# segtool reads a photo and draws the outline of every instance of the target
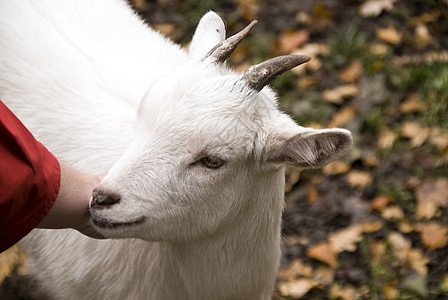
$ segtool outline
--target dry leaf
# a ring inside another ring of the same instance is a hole
[[[284,282],[280,282],[278,285],[278,289],[281,295],[285,296],[289,296],[297,298],[299,298],[303,296],[317,284],[311,279],[303,278],[299,279],[297,279]]]
[[[280,269],[278,273],[278,277],[285,279],[294,279],[300,277],[311,277],[313,273],[313,269],[311,265],[307,264],[305,264],[299,259],[294,259],[287,267],[283,268]]]
[[[407,239],[401,234],[397,232],[392,232],[388,235],[388,239],[390,244],[391,245],[393,254],[399,264],[402,265],[406,262],[408,257],[408,253],[411,248],[411,242]]]
[[[433,127],[431,128],[430,129],[430,135],[429,139],[430,143],[437,147],[438,149],[442,151],[447,149],[448,147],[448,130],[443,129],[438,127]]]
[[[332,249],[335,253],[339,253],[345,251],[354,252],[357,248],[357,243],[362,240],[362,225],[356,224],[358,225],[353,225],[333,233],[329,237],[329,242]]]
[[[415,45],[418,49],[422,49],[426,47],[429,43],[431,43],[433,39],[429,32],[428,27],[424,24],[418,24],[415,29],[414,40]]]
[[[427,263],[428,264],[430,260],[426,255],[424,255],[420,249],[410,249],[408,253],[408,262],[410,267],[421,275],[427,275],[428,271]]]
[[[354,187],[363,188],[364,188],[372,184],[373,180],[371,173],[365,171],[355,170],[351,170],[347,175],[347,180],[350,185]]]
[[[391,207],[387,207],[383,210],[381,215],[384,219],[389,220],[399,220],[404,218],[404,214],[401,208],[397,206],[389,206]]]
[[[400,111],[403,113],[418,112],[422,112],[426,111],[428,107],[427,104],[422,101],[417,93],[411,93],[400,105]]]
[[[325,263],[333,267],[337,266],[337,256],[334,252],[331,246],[328,242],[321,242],[308,248],[307,252],[307,256]]]
[[[371,54],[381,57],[383,57],[387,55],[389,51],[389,46],[383,43],[373,43],[375,44],[371,44],[368,48]]]
[[[309,31],[305,29],[297,31],[291,31],[291,30],[281,33],[277,40],[278,45],[277,48],[278,53],[282,55],[291,53],[292,51],[303,44],[308,40],[309,36]]]
[[[400,43],[402,37],[400,33],[393,27],[389,27],[387,28],[379,28],[376,32],[376,36],[382,41],[391,44],[395,45]]]
[[[347,85],[343,85],[333,89],[329,90],[324,90],[323,93],[323,99],[328,102],[332,103],[341,104],[345,98],[346,98],[352,97],[358,94],[359,90],[358,86],[353,84],[349,84]]]
[[[369,248],[372,260],[372,264],[378,264],[382,262],[386,256],[385,257],[386,249],[386,244],[383,242],[385,241],[373,241],[369,244]]]
[[[358,60],[353,61],[350,65],[343,70],[341,72],[339,76],[341,80],[348,83],[357,82],[363,73],[363,66],[361,60],[357,59]]]
[[[329,175],[334,175],[347,173],[350,169],[350,165],[340,160],[337,160],[325,166],[322,170],[324,174]]]
[[[387,11],[392,10],[394,2],[398,1],[396,0],[366,0],[359,8],[359,12],[361,16],[366,17],[374,17],[379,16],[383,11]]]
[[[336,127],[340,127],[353,119],[356,115],[357,109],[353,106],[349,106],[341,109],[336,113],[333,115],[328,127],[334,128]]]
[[[416,228],[420,233],[421,240],[424,246],[432,250],[439,248],[446,247],[448,240],[448,227],[440,224],[436,222],[429,222],[427,223],[419,223]]]
[[[383,288],[383,292],[386,299],[398,299],[398,298],[400,294],[399,290],[395,287],[389,285],[385,285]]]
[[[415,230],[414,226],[410,223],[406,221],[400,221],[398,224],[398,229],[403,233],[409,233]]]
[[[378,196],[373,199],[371,205],[371,209],[373,210],[382,211],[387,205],[393,201],[393,198],[389,196],[385,195],[381,195],[383,196]]]
[[[383,226],[385,224],[380,220],[379,220],[372,222],[366,221],[362,223],[362,231],[365,233],[370,233],[379,231]]]
[[[448,207],[448,179],[444,178],[440,178],[436,180],[426,181],[424,183],[417,187],[416,191],[417,205],[416,215],[418,219],[429,219],[435,216],[437,211],[441,207]]]
[[[424,142],[428,139],[430,131],[428,127],[424,127],[420,124],[421,123],[408,121],[403,123],[402,130],[402,136],[406,137],[411,139],[411,145],[413,148],[421,146]]]
[[[395,141],[397,137],[397,134],[394,132],[389,130],[385,130],[383,131],[382,131],[378,139],[378,143],[379,147],[384,149],[387,148],[391,148]]]
[[[324,286],[330,285],[334,280],[335,273],[335,269],[331,267],[323,266],[325,265],[321,265],[314,271],[313,276],[313,280],[317,283]]]
[[[448,292],[448,274],[445,274],[440,285],[440,289],[445,292]]]
[[[309,243],[309,238],[305,236],[291,235],[289,236],[287,236],[284,243],[286,247],[291,247],[298,244],[301,245],[305,245]]]
[[[354,287],[350,286],[341,287],[340,285],[335,283],[333,284],[332,284],[329,290],[329,294],[328,295],[330,299],[334,299],[351,300],[358,299],[357,294],[357,293]]]

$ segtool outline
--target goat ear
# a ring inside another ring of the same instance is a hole
[[[197,27],[191,43],[189,49],[190,57],[203,57],[215,46],[225,40],[226,31],[225,26],[223,21],[217,14],[212,11],[210,11],[203,16],[200,21]]]
[[[352,137],[350,132],[344,129],[328,129],[318,130],[310,128],[297,127],[299,131],[289,137],[277,136],[270,139],[270,145],[266,149],[266,160],[272,163],[284,165],[290,165],[301,168],[314,168],[323,166],[342,156],[350,150],[352,145]]]

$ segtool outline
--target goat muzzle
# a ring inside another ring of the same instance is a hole
[[[92,193],[92,198],[90,203],[90,207],[94,207],[103,208],[111,206],[120,202],[121,201],[121,197],[118,193],[110,191],[105,190],[100,188],[95,188]]]

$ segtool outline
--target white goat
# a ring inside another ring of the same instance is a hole
[[[92,222],[103,235],[117,239],[93,240],[71,230],[34,230],[22,243],[29,255],[29,271],[49,296],[58,299],[271,299],[280,256],[280,236],[285,164],[302,168],[322,166],[347,152],[351,146],[351,134],[343,129],[316,130],[299,126],[278,110],[274,92],[266,85],[277,75],[307,60],[306,56],[289,56],[272,59],[238,74],[225,67],[224,60],[250,28],[224,42],[225,30],[222,20],[212,11],[202,18],[187,52],[144,25],[127,4],[118,0],[1,0],[0,5],[0,97],[42,143],[60,159],[83,171],[107,175],[94,193],[91,209]]]

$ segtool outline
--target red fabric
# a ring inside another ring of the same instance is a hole
[[[46,215],[56,200],[60,184],[60,167],[57,160],[42,144],[35,140],[33,136],[7,107],[0,100],[0,252],[9,248],[32,230]]]

